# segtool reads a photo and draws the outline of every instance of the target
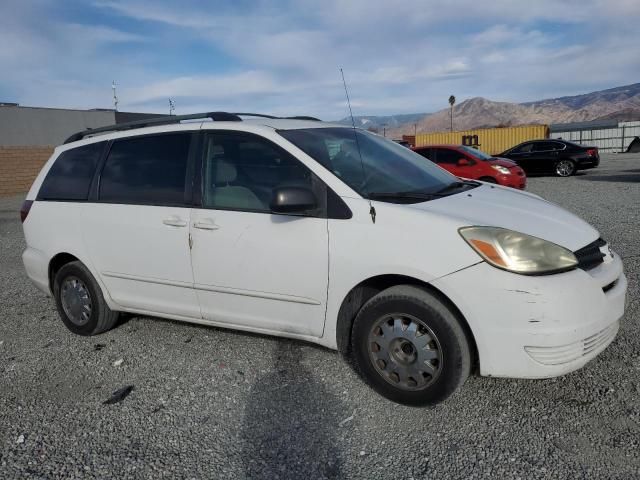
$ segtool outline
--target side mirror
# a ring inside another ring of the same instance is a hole
[[[457,162],[457,165],[460,166],[467,166],[471,165],[471,164],[468,159],[464,158],[460,158]]]
[[[271,211],[275,213],[294,214],[301,214],[314,209],[318,206],[316,197],[310,188],[289,186],[287,187],[278,187],[274,189],[272,199],[270,205]]]

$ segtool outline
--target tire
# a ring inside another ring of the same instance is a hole
[[[576,164],[572,160],[566,159],[561,159],[556,163],[555,168],[555,175],[562,177],[568,177],[576,173]]]
[[[471,353],[468,339],[457,317],[446,304],[435,295],[419,287],[408,285],[399,285],[387,289],[374,296],[361,308],[354,321],[352,333],[352,358],[357,371],[376,392],[392,401],[412,406],[423,406],[436,404],[446,399],[463,385],[471,370]]]
[[[482,177],[478,179],[484,182],[494,184],[498,184],[497,180],[495,178],[491,177]]]
[[[120,313],[110,310],[104,299],[101,289],[88,269],[79,260],[63,265],[55,275],[53,292],[58,312],[65,326],[72,332],[79,335],[88,336],[96,335],[112,329],[117,322]]]

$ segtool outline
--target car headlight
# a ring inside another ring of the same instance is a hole
[[[566,271],[574,268],[578,263],[576,257],[570,250],[551,242],[532,236],[503,228],[483,226],[460,227],[459,232],[466,242],[488,263],[498,268],[521,274],[546,274]]]
[[[492,168],[503,174],[509,174],[511,173],[509,169],[503,166],[499,165],[491,165]]]

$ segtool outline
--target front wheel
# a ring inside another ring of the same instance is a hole
[[[555,169],[556,175],[563,177],[568,177],[574,174],[576,170],[575,164],[572,160],[564,159],[557,162]]]
[[[393,401],[414,406],[430,405],[443,401],[458,389],[468,377],[471,367],[471,355],[468,339],[457,317],[441,299],[424,289],[409,285],[400,285],[382,291],[367,302],[359,312],[354,322],[352,334],[352,344],[353,360],[358,371],[368,384],[380,394]]]

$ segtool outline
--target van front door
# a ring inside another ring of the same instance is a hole
[[[214,132],[206,135],[203,146],[202,207],[192,210],[191,229],[193,239],[192,262],[195,286],[204,319],[216,324],[261,332],[289,333],[317,337],[323,334],[328,282],[328,222],[318,211],[298,216],[273,214],[269,207],[274,189],[279,186],[305,186],[317,192],[321,204],[324,185],[300,162],[284,150],[260,136],[235,132]]]

